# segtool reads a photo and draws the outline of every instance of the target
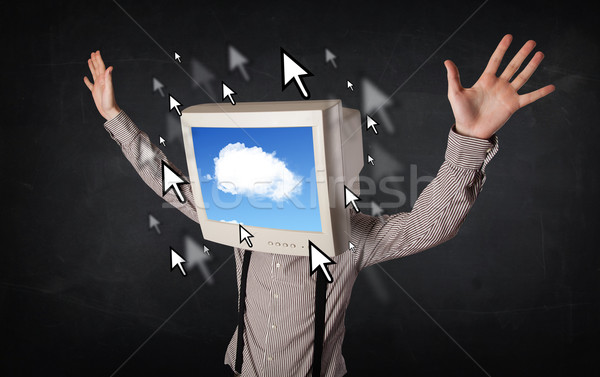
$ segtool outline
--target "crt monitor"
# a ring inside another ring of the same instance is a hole
[[[190,181],[201,228],[205,239],[226,245],[271,253],[309,256],[309,240],[330,257],[346,252],[350,239],[350,206],[346,208],[344,200],[344,185],[359,196],[358,175],[363,166],[362,137],[360,115],[357,110],[343,108],[340,100],[323,100],[222,104],[205,104],[192,106],[183,110],[181,118],[182,130]],[[250,242],[240,243],[240,226],[251,235]]]

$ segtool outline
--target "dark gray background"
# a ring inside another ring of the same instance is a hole
[[[434,176],[443,160],[448,130],[454,119],[446,95],[445,59],[452,58],[460,69],[463,86],[473,85],[503,34],[514,34],[510,57],[530,38],[547,56],[523,92],[554,82],[557,92],[517,113],[499,133],[500,151],[487,168],[488,178],[480,196],[456,239],[427,252],[381,265],[445,330],[446,334],[377,266],[367,269],[357,281],[346,319],[347,332],[343,350],[350,376],[379,375],[433,376],[590,375],[598,372],[600,300],[598,244],[598,83],[597,17],[584,1],[516,3],[489,0],[394,96],[385,110],[394,123],[395,134],[364,135],[365,150],[392,155],[382,173],[406,177],[397,187],[408,199],[398,208],[385,208],[386,214],[412,209],[410,165],[417,167],[418,176]],[[206,280],[197,268],[189,268],[187,278],[169,268],[169,246],[182,251],[185,235],[204,244],[199,226],[174,209],[163,208],[161,199],[147,188],[106,132],[82,77],[89,74],[86,62],[90,52],[100,48],[108,65],[113,65],[117,102],[156,143],[159,135],[171,135],[164,151],[176,165],[186,171],[183,147],[168,113],[167,100],[151,90],[154,76],[185,106],[212,101],[113,1],[43,4],[26,3],[3,10],[3,111],[2,140],[3,258],[0,267],[0,375],[110,376]],[[360,84],[365,77],[390,95],[483,3],[479,1],[443,2],[329,2],[267,5],[221,1],[201,2],[156,1],[148,4],[124,0],[118,3],[167,51],[182,55],[181,67],[188,71],[195,58],[216,76],[208,88],[219,94],[221,79],[238,92],[237,101],[298,100],[299,92],[293,87],[281,92],[279,49],[284,48],[315,74],[306,81],[314,99],[341,98],[345,106],[361,109]],[[214,284],[203,286],[115,375],[223,375],[223,353],[236,324],[236,293],[233,260],[229,260],[214,276]],[[249,58],[250,83],[227,67],[227,45],[231,43]],[[232,249],[207,242],[213,258],[208,264],[212,273],[232,254]],[[380,192],[362,199],[382,204],[395,198]],[[148,228],[148,212],[160,220],[161,235]],[[337,70],[324,61],[325,47],[337,55]],[[354,93],[345,88],[346,79],[356,84]],[[481,368],[446,335],[450,334]],[[363,171],[366,176],[376,175],[372,166]]]

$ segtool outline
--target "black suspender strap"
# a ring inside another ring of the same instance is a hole
[[[317,272],[317,277],[315,293],[315,330],[313,352],[313,356],[312,377],[320,377],[321,369],[323,346],[324,341],[325,323],[326,294],[328,282],[324,273],[320,268]]]
[[[243,338],[244,328],[245,301],[246,295],[246,288],[247,278],[249,267],[251,255],[251,251],[245,249],[243,261],[241,280],[240,282],[239,305],[238,317],[237,342],[237,347],[235,369],[240,375],[243,361],[243,352],[244,342]]]
[[[315,292],[315,328],[314,337],[313,356],[312,377],[320,377],[322,360],[325,326],[325,315],[327,286],[328,282],[324,273],[319,269],[317,272],[317,278]],[[251,251],[245,250],[244,254],[241,279],[240,284],[238,320],[237,346],[235,368],[236,372],[241,374],[243,358],[244,339],[243,341],[244,325],[245,303],[247,279],[251,255]]]

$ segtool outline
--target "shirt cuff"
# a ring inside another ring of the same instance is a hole
[[[140,131],[131,119],[127,115],[122,109],[118,115],[104,123],[104,127],[109,133],[112,138],[120,145],[127,145],[136,138]]]
[[[497,134],[495,134],[489,139],[483,139],[461,135],[456,132],[454,124],[449,133],[448,143],[445,157],[448,162],[457,167],[467,169],[479,169],[483,172],[487,164],[497,152],[499,147]]]

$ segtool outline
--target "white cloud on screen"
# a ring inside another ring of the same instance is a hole
[[[219,221],[221,222],[235,224],[239,224],[244,225],[244,223],[240,222],[238,222],[238,221],[234,219],[235,220],[226,220],[222,219],[222,220]]]
[[[268,153],[259,147],[247,147],[241,142],[227,144],[219,153],[219,157],[214,158],[215,168],[215,177],[219,190],[232,194],[267,198],[276,201],[281,201],[302,193],[302,177],[289,170],[284,162],[275,156],[276,152]]]

